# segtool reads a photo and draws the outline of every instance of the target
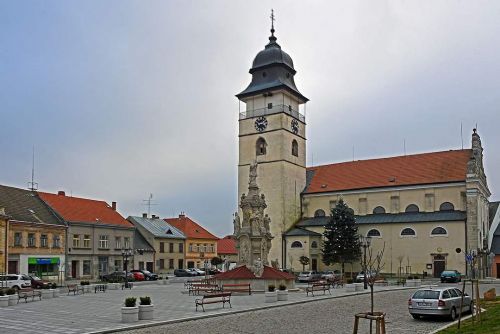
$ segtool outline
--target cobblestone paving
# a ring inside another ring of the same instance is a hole
[[[105,293],[63,296],[58,298],[27,303],[21,302],[18,305],[0,309],[0,334],[21,333],[85,333],[102,330],[117,330],[126,326],[121,321],[120,308],[126,296],[151,296],[155,307],[155,322],[179,319],[188,319],[205,315],[218,315],[234,311],[250,310],[265,306],[263,293],[250,296],[233,296],[232,301],[232,309],[223,309],[218,305],[209,305],[206,312],[195,312],[194,301],[195,297],[180,292],[184,290],[181,283],[165,285],[140,285],[131,290],[109,290]],[[352,331],[352,319],[355,312],[367,310],[361,305],[367,305],[367,295],[352,296],[344,298],[330,299],[330,295],[313,297],[308,297],[302,292],[290,293],[289,302],[315,301],[309,303],[286,306],[279,302],[282,307],[269,309],[264,311],[254,311],[155,327],[129,332],[140,333],[174,333],[193,333],[192,328],[197,328],[196,333],[256,333],[281,332],[294,333],[309,329],[313,323],[318,323],[316,332],[321,333],[328,331],[332,334],[332,328],[339,328],[334,333],[347,333]],[[412,290],[381,292],[377,295],[378,308],[390,313],[388,328],[390,333],[426,333],[413,331],[399,331],[401,319],[414,321],[406,312],[406,301]],[[333,289],[332,296],[348,296],[344,289]],[[141,321],[136,324],[144,325],[151,322]],[[406,325],[402,324],[400,330],[406,330]],[[436,328],[432,323],[429,327]],[[376,288],[382,290],[388,288]]]

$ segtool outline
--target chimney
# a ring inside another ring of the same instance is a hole
[[[143,218],[147,218],[147,213],[143,213],[142,216]]]
[[[112,203],[112,208],[115,212],[116,211],[116,207],[117,203],[118,202],[114,201]]]
[[[155,215],[152,215],[152,219],[158,219],[159,217]]]
[[[185,218],[185,212],[181,212],[179,215],[179,218]]]
[[[58,191],[57,195],[64,196],[65,196],[65,191],[60,191],[62,190]]]

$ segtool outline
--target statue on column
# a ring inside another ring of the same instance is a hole
[[[265,214],[264,221],[264,228],[266,232],[266,233],[270,233],[270,226],[271,220],[269,216],[267,215],[269,214]]]
[[[237,211],[236,213],[235,211],[233,222],[233,227],[234,231],[233,234],[234,236],[238,236],[240,232],[241,226],[240,218]]]

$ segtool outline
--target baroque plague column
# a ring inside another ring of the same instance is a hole
[[[243,221],[241,222],[238,213],[235,213],[234,223],[234,236],[237,241],[235,246],[238,250],[239,260],[239,265],[244,265],[251,270],[258,276],[262,273],[263,267],[269,265],[268,258],[273,237],[270,232],[270,219],[268,215],[263,213],[267,207],[264,193],[260,194],[259,188],[257,184],[257,170],[258,164],[255,162],[250,165],[248,193],[241,196],[240,207],[243,213]]]

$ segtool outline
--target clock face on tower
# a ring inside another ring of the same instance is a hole
[[[291,129],[293,133],[297,134],[299,129],[299,125],[297,120],[293,119],[291,123]]]
[[[260,117],[258,117],[255,121],[255,129],[260,132],[264,131],[266,129],[268,122],[266,118],[262,116]]]

